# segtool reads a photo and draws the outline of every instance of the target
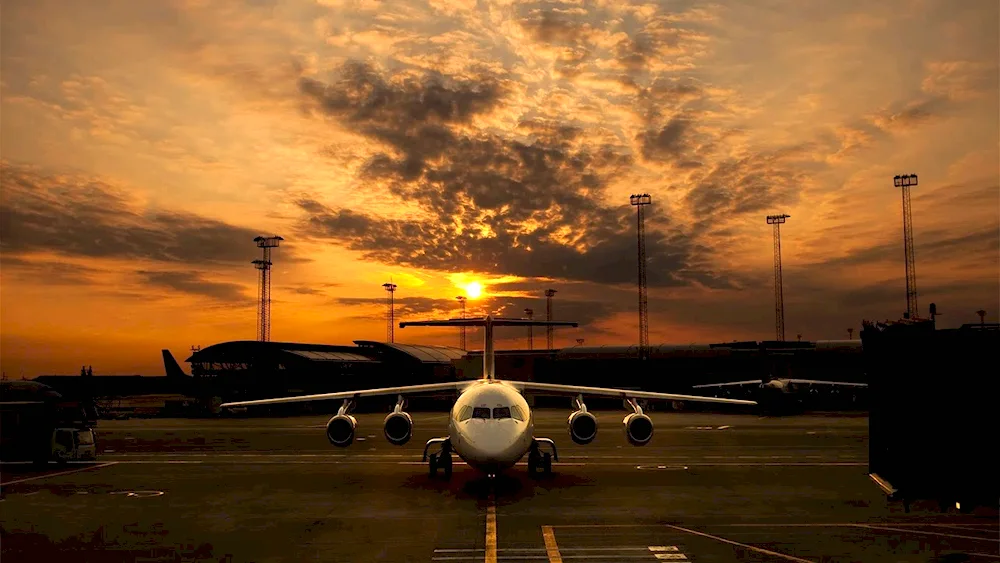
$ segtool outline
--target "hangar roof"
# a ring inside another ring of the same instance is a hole
[[[185,361],[190,362],[239,362],[251,360],[255,357],[262,356],[290,355],[301,360],[323,362],[373,362],[378,360],[362,354],[358,348],[351,346],[345,346],[314,344],[281,342],[239,341],[231,341],[212,345],[196,352]]]
[[[365,348],[374,348],[384,350],[388,349],[408,355],[421,362],[426,363],[441,363],[450,364],[453,360],[460,359],[466,355],[466,351],[456,348],[441,346],[436,346],[390,343],[371,341],[358,340],[354,342],[360,347]]]

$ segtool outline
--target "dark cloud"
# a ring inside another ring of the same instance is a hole
[[[572,78],[583,72],[593,50],[593,38],[595,29],[588,19],[593,19],[593,15],[586,9],[574,4],[558,2],[520,4],[518,8],[519,24],[534,41],[559,49],[555,63],[555,70],[558,76]]]
[[[243,293],[244,287],[238,284],[223,282],[217,282],[206,280],[201,273],[190,271],[137,271],[143,282],[156,288],[167,289],[200,296],[208,297],[214,300],[229,302],[243,302],[252,301],[251,297]]]
[[[878,113],[871,119],[878,128],[889,131],[899,131],[914,128],[935,119],[943,117],[950,109],[950,104],[948,98],[944,96],[935,96],[915,100],[905,103],[898,103]]]
[[[6,256],[35,252],[52,252],[79,257],[144,259],[168,262],[223,263],[248,263],[259,256],[252,240],[261,233],[197,215],[170,211],[148,212],[137,210],[130,199],[112,186],[99,180],[66,175],[45,174],[32,167],[16,165],[3,161],[0,171],[0,184],[4,185],[0,204],[0,248]],[[294,260],[295,256],[285,248],[281,260]]]
[[[14,256],[4,256],[0,260],[0,269],[5,277],[10,276],[36,284],[43,281],[45,285],[65,285],[78,286],[90,283],[96,274],[107,273],[107,271],[79,264],[64,262],[44,260],[28,260]]]
[[[416,107],[423,99],[438,107],[443,83],[432,80],[430,96],[415,88],[420,82],[383,77],[354,63],[345,69],[343,80],[328,86],[306,82],[302,91],[320,109],[362,133],[392,146],[399,154],[377,154],[366,166],[367,175],[387,185],[394,195],[421,206],[430,219],[406,221],[329,208],[310,198],[297,203],[308,216],[300,234],[334,239],[376,261],[446,271],[486,271],[529,277],[551,277],[607,283],[634,282],[635,249],[634,210],[628,205],[609,207],[601,203],[606,185],[629,171],[633,161],[625,147],[580,143],[576,129],[543,121],[527,121],[522,126],[532,139],[520,141],[489,133],[467,134],[455,126],[468,112],[430,112]],[[715,273],[696,271],[696,248],[689,237],[670,226],[665,214],[651,208],[646,242],[650,285],[684,285],[704,280],[727,287],[728,282]],[[451,83],[448,97],[481,99],[499,107],[501,100],[481,93],[498,91],[499,78],[484,76],[477,83]],[[434,120],[432,136],[425,136],[429,115],[445,116]]]
[[[683,141],[684,134],[691,128],[691,121],[682,117],[678,117],[671,120],[658,131],[647,131],[640,136],[639,140],[642,145],[643,156],[648,160],[672,160],[677,159],[688,152],[689,148]]]
[[[957,235],[941,231],[917,233],[914,242],[914,252],[918,259],[931,260],[945,260],[957,256],[992,256],[995,263],[1000,246],[1000,225],[994,225],[973,232]],[[880,244],[858,250],[847,255],[833,258],[802,266],[803,268],[840,269],[901,259],[903,248],[903,240],[896,242]]]

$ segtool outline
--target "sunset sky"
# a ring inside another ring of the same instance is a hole
[[[605,1],[383,0],[5,0],[0,16],[2,201],[0,212],[0,362],[8,377],[77,372],[82,363],[101,373],[162,374],[161,347],[183,360],[191,346],[255,338],[257,234],[286,238],[274,255],[272,340],[341,344],[385,338],[383,282],[397,283],[397,320],[458,316],[457,297],[469,282],[480,282],[484,296],[469,301],[469,311],[519,316],[526,306],[544,317],[544,289],[556,289],[554,316],[583,326],[556,331],[556,346],[637,342],[635,192],[652,194],[646,225],[651,342],[682,343],[774,338],[772,235],[766,214],[791,214],[782,231],[787,336],[807,340],[844,338],[865,319],[896,319],[906,310],[900,196],[892,176],[918,173],[912,204],[920,313],[935,301],[943,328],[976,321],[979,308],[994,322],[1000,310],[1000,3],[994,0],[816,1],[787,0],[616,2]],[[397,342],[458,345],[457,329],[396,329]],[[521,330],[506,329],[500,347],[526,347]]]

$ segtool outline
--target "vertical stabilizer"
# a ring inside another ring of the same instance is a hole
[[[183,371],[168,349],[163,349],[162,354],[165,370],[165,375],[169,378],[184,378],[189,377]]]

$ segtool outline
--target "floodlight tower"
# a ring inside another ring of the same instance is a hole
[[[272,265],[270,258],[270,249],[278,247],[283,238],[279,236],[264,237],[259,235],[253,239],[257,246],[262,249],[262,259],[251,261],[260,272],[258,292],[257,335],[257,341],[266,342],[270,340],[270,305],[271,301],[270,280],[270,269]]]
[[[914,174],[894,176],[894,186],[902,189],[902,205],[905,265],[907,310],[904,318],[919,318],[918,308],[913,236],[910,187],[918,185],[918,177]]]
[[[388,343],[394,343],[394,293],[398,285],[388,282],[382,285],[385,289],[387,293],[386,300],[387,309],[386,318],[387,322],[386,329],[387,327],[386,337]]]
[[[467,345],[466,338],[466,327],[461,325],[460,330],[460,349],[465,350]],[[456,299],[460,302],[461,306],[461,317],[463,320],[466,316],[466,304],[467,296],[457,296]]]
[[[644,207],[651,204],[651,196],[647,194],[632,194],[630,198],[630,204],[636,207],[637,211],[638,275],[637,283],[638,287],[639,329],[639,352],[640,358],[646,358],[648,345],[648,309],[646,263],[644,227]]]
[[[767,216],[767,224],[773,224],[774,272],[775,319],[776,339],[779,341],[785,341],[785,336],[783,294],[781,253],[780,232],[780,224],[783,224],[790,215],[784,214],[779,215],[771,215]]]
[[[547,289],[544,294],[547,298],[546,303],[546,321],[552,321],[552,298],[557,291],[553,289]],[[552,351],[553,347],[553,327],[549,325],[546,329],[547,349]]]
[[[533,351],[533,327],[529,325],[528,328],[528,349]],[[525,315],[528,320],[533,320],[533,309],[529,308],[525,308],[524,311]]]
[[[985,324],[985,317],[986,311],[981,309],[981,310],[976,311],[976,314],[980,317],[981,325],[982,326],[986,325]]]

